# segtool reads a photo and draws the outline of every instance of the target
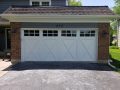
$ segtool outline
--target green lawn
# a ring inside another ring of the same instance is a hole
[[[112,64],[118,68],[120,68],[120,49],[110,47],[110,51],[111,59],[114,61],[110,64]]]
[[[120,49],[110,49],[110,53],[112,58],[117,60],[120,61]]]

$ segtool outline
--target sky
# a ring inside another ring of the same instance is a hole
[[[106,6],[106,5],[110,7],[111,9],[114,5],[114,0],[80,0],[82,1],[82,5],[85,6]]]

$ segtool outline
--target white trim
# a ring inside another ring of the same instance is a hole
[[[49,2],[49,6],[51,6],[51,0],[29,0],[29,3],[32,7],[32,2],[34,1],[35,2],[39,2],[40,4],[40,6],[42,6],[42,2]]]
[[[119,15],[66,15],[52,14],[41,14],[37,13],[39,14],[1,14],[0,16],[4,17],[5,16],[14,16],[18,17],[16,16],[21,17],[35,17],[33,18],[42,17],[77,17],[88,18],[92,17],[91,18],[93,17],[94,18],[109,18],[113,19],[111,18],[115,19],[119,19],[120,17]]]
[[[66,6],[70,6],[68,4],[68,0],[66,0]]]
[[[58,14],[54,15],[50,14],[52,15],[46,15],[32,14],[18,14],[20,15],[16,14],[3,14],[1,15],[3,19],[4,18],[10,20],[10,22],[73,22],[71,23],[78,22],[97,22],[95,23],[100,22],[100,23],[105,22],[110,22],[110,20],[116,19],[119,17],[116,15],[56,15]]]
[[[76,17],[68,17],[70,16],[64,17],[49,17],[51,16],[47,17],[36,17],[38,16],[34,17],[29,17],[25,16],[27,17],[15,16],[7,17],[5,16],[3,17],[7,19],[11,21],[9,22],[73,22],[71,23],[80,22],[110,22],[110,19],[109,18],[105,18],[97,17],[99,18],[91,17],[93,18],[89,17],[85,17],[87,18],[83,17],[85,18],[81,17],[82,16]]]
[[[85,30],[92,30],[90,29],[95,30],[99,30],[99,28],[47,28],[47,31],[48,30],[52,30],[50,29],[54,30],[58,29],[56,30],[61,29],[59,30],[63,29],[67,29],[71,30],[75,29],[76,31],[76,29]],[[33,29],[37,30],[46,29],[46,28],[21,28],[21,30],[26,30],[24,29],[29,30],[33,30]]]

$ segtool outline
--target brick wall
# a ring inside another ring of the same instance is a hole
[[[20,61],[21,57],[21,44],[20,35],[20,31],[21,23],[14,22],[16,23],[12,22],[10,23],[11,27],[11,57],[12,63],[15,63]]]
[[[98,60],[103,62],[106,62],[108,60],[109,56],[109,30],[110,24],[108,23],[100,23],[99,26],[98,39]],[[103,60],[104,61],[102,61],[102,60]]]
[[[109,23],[100,23],[98,26],[99,30],[98,35],[98,61],[101,62],[106,62],[108,60],[109,56],[109,25],[110,27]],[[21,58],[21,44],[20,33],[21,23],[16,22],[18,23],[16,23],[12,22],[11,25],[12,30],[11,31],[11,50],[12,56],[11,54],[12,62],[19,62],[19,61]]]

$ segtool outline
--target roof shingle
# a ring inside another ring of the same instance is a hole
[[[53,14],[58,15],[116,15],[112,12],[113,11],[108,8],[110,7],[105,6],[71,6],[57,7],[58,6],[54,7],[56,6],[52,7],[53,6],[47,7],[40,7],[24,6],[12,6],[8,8],[4,13],[5,14],[38,14],[43,15],[50,14],[55,15]]]

